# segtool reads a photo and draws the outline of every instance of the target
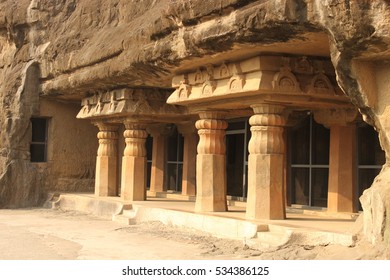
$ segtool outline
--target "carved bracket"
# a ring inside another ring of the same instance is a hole
[[[314,111],[314,117],[315,121],[329,128],[330,127],[334,125],[338,125],[343,126],[349,125],[356,121],[359,115],[357,109],[353,108],[350,108],[346,109],[334,109],[320,110]]]
[[[328,77],[321,73],[314,76],[311,81],[308,91],[309,94],[322,94],[335,95],[335,91],[333,86]]]

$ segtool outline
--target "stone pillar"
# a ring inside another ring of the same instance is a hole
[[[145,129],[145,125],[132,122],[125,122],[125,129],[124,134],[126,145],[122,161],[121,195],[123,200],[137,201],[146,200],[146,149],[145,144],[147,136],[148,135]]]
[[[356,212],[356,150],[356,125],[332,125],[330,128],[330,149],[329,168],[328,191],[328,212]]]
[[[358,114],[356,109],[336,109],[332,110],[324,110],[315,112],[314,117],[316,121],[330,128],[330,140],[329,163],[328,192],[328,212],[356,212],[357,208],[356,202],[356,190],[357,186],[356,179],[356,154],[357,150],[356,135],[356,126],[353,122],[356,118]]]
[[[188,122],[190,123],[182,124],[178,125],[178,131],[182,134],[184,139],[183,156],[183,163],[182,186],[182,194],[185,195],[192,196],[196,195],[196,160],[197,152],[198,136],[196,132],[195,124],[192,122]]]
[[[221,113],[208,111],[199,113],[201,119],[196,122],[196,126],[200,139],[197,147],[196,170],[196,176],[197,190],[195,208],[195,212],[208,212],[227,211],[226,189],[226,160],[225,131],[227,127],[227,122],[223,120]]]
[[[248,192],[246,214],[246,219],[285,219],[285,208],[283,188],[284,174],[284,156],[285,150],[283,132],[283,127],[285,124],[285,118],[282,114],[285,107],[274,105],[261,104],[252,106],[255,114],[249,120],[252,135],[249,144],[248,173]]]
[[[147,130],[153,137],[153,143],[152,162],[150,184],[150,192],[155,195],[158,192],[163,192],[167,189],[165,184],[166,168],[165,169],[166,163],[166,144],[167,128],[166,124],[161,124],[157,125],[149,126]]]
[[[99,145],[97,153],[96,167],[95,186],[95,195],[100,197],[111,196],[117,196],[117,146],[118,134],[117,132],[118,126],[116,125],[99,122],[94,125],[98,126],[99,130],[97,137],[99,140]]]

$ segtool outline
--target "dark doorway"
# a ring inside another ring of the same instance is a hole
[[[47,151],[48,129],[48,119],[46,118],[31,118],[32,132],[32,136],[31,140],[30,147],[31,162],[46,162],[47,160]]]

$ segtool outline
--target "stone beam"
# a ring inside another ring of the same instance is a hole
[[[145,117],[158,116],[161,120],[165,117],[170,118],[180,115],[186,115],[186,109],[182,107],[166,104],[168,92],[163,90],[153,89],[139,89],[123,88],[106,92],[102,92],[86,98],[82,99],[82,108],[78,113],[77,118],[84,119],[92,119],[112,117],[147,116]]]

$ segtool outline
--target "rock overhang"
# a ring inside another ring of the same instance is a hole
[[[202,1],[198,1],[188,8],[186,2],[162,1],[156,4],[146,2],[145,6],[150,6],[150,11],[144,11],[149,19],[147,24],[143,21],[144,17],[139,14],[132,18],[118,19],[118,23],[86,28],[81,31],[79,26],[74,26],[75,17],[84,4],[79,4],[71,14],[68,21],[63,22],[62,34],[66,39],[50,35],[51,44],[41,60],[42,78],[42,95],[51,95],[63,99],[79,99],[96,90],[110,90],[120,87],[145,87],[170,88],[171,79],[175,74],[198,65],[224,60],[231,61],[264,53],[275,53],[329,57],[328,35],[321,27],[308,20],[306,4],[285,2],[283,6],[271,1],[240,1],[230,0],[219,4]],[[72,28],[72,32],[65,32],[66,26]],[[55,25],[49,29],[56,29]]]

